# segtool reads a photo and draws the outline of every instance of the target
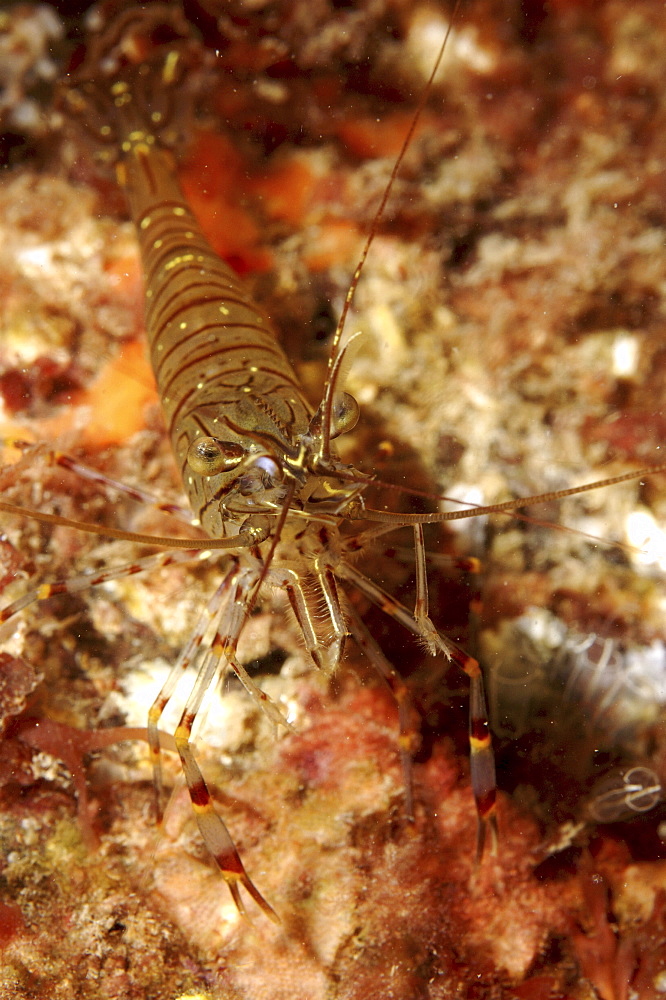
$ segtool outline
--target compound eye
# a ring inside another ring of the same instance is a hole
[[[360,412],[360,408],[355,398],[349,392],[336,392],[333,398],[333,408],[331,434],[331,438],[335,438],[342,434],[351,430],[356,424],[359,418]]]
[[[197,474],[210,477],[225,471],[232,471],[246,455],[245,450],[238,444],[234,442],[225,442],[209,436],[205,436],[195,440],[188,449],[187,460],[190,469]]]

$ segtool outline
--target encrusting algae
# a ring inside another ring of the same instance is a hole
[[[396,707],[350,642],[338,677],[328,684],[311,667],[279,592],[262,599],[238,654],[295,726],[278,737],[240,688],[213,696],[197,744],[198,759],[247,866],[283,922],[276,928],[252,911],[252,925],[241,920],[201,844],[175,761],[166,760],[174,794],[161,829],[154,825],[146,744],[135,741],[97,749],[91,731],[146,724],[147,709],[216,581],[199,562],[52,599],[4,627],[0,701],[4,722],[1,776],[0,997],[304,998],[619,998],[659,996],[666,967],[663,848],[659,808],[631,822],[584,826],[567,839],[603,774],[639,762],[663,777],[663,571],[659,546],[664,477],[654,477],[527,512],[533,520],[500,517],[428,536],[431,614],[440,628],[480,655],[489,687],[498,762],[500,851],[473,874],[475,822],[466,751],[467,692],[459,676],[356,597],[350,598],[411,686],[423,725],[414,768],[415,823],[406,820]],[[346,459],[383,480],[482,503],[583,483],[660,461],[663,426],[664,161],[663,19],[650,2],[568,3],[468,3],[457,15],[443,76],[433,90],[359,284],[350,328],[368,331],[347,381],[363,412]],[[280,330],[301,379],[316,400],[325,371],[328,339],[405,125],[435,58],[427,39],[447,22],[443,7],[408,3],[192,4],[186,14],[220,64],[179,166],[183,186],[216,249],[241,271]],[[7,166],[0,186],[1,434],[39,442],[43,450],[7,453],[0,474],[4,500],[151,534],[182,533],[166,516],[47,463],[54,446],[110,476],[177,502],[177,481],[142,349],[141,272],[122,194],[75,137],[19,106],[47,109],[53,84],[84,40],[82,16],[24,3],[2,13],[0,51],[17,52],[0,107]],[[137,558],[134,547],[3,515],[0,561],[4,605],[35,584]],[[409,606],[413,601],[407,536],[396,534],[374,553],[373,577]],[[441,554],[481,558],[480,577],[451,570]],[[635,546],[615,548],[543,522]],[[380,500],[392,509],[415,501],[386,490]]]

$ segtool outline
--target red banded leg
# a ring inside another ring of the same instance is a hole
[[[223,820],[215,810],[206,784],[193,752],[191,739],[193,727],[205,696],[220,674],[229,668],[233,669],[253,695],[272,720],[276,714],[282,724],[287,724],[275,706],[254,684],[236,659],[235,653],[240,632],[245,622],[246,613],[256,576],[253,572],[239,571],[234,567],[217,592],[231,588],[229,600],[224,604],[220,628],[216,633],[211,646],[203,655],[196,679],[175,733],[175,741],[197,822],[204,841],[228,886],[239,913],[245,918],[246,914],[239,888],[244,888],[268,917],[276,923],[280,922],[278,916],[247,875],[237,850]]]
[[[112,478],[60,451],[16,439],[5,438],[0,440],[0,445],[18,450],[25,456],[32,450],[37,454],[41,463],[66,469],[83,479],[98,484],[106,490],[109,489],[122,494],[133,500],[174,516],[188,524],[192,524],[192,511],[178,505],[162,501],[145,491]]]
[[[160,552],[105,571],[90,571],[65,579],[43,584],[29,591],[0,611],[0,625],[6,622],[14,615],[32,604],[60,594],[73,594],[101,585],[115,579],[120,579],[180,562],[192,561],[200,555],[197,551],[171,551]]]
[[[484,851],[487,829],[491,834],[491,853],[495,854],[497,850],[496,789],[496,774],[482,673],[478,661],[456,645],[447,643],[449,657],[470,679],[470,693],[469,741],[470,745],[470,776],[478,817],[476,859],[477,863],[481,860]],[[425,546],[422,525],[414,525],[414,542],[416,569],[416,595],[414,619],[428,637],[436,630],[429,617]],[[435,654],[437,643],[431,640],[431,652]]]
[[[498,832],[496,812],[496,778],[495,763],[482,674],[479,662],[457,646],[452,646],[451,658],[458,667],[466,673],[470,681],[470,705],[469,728],[470,758],[470,776],[478,818],[476,856],[477,864],[482,859],[485,847],[487,831],[490,831],[491,843],[490,850],[493,855],[497,853],[498,841]]]
[[[438,648],[467,675],[470,681],[470,776],[478,817],[477,848],[477,861],[481,858],[485,847],[486,833],[490,829],[492,854],[497,851],[496,789],[494,760],[482,674],[478,661],[436,631],[427,617],[427,630],[424,635],[423,623],[380,587],[346,562],[341,562],[337,568],[338,574],[356,587],[383,611],[399,622],[428,645],[434,640]]]
[[[246,690],[271,722],[278,726],[283,726],[289,730],[293,728],[287,721],[278,707],[263,690],[257,686],[237,658],[238,639],[247,620],[252,594],[259,574],[258,570],[243,569],[232,575],[230,596],[225,608],[220,627],[212,643],[212,649],[218,657],[225,659],[228,667],[232,669]]]
[[[160,737],[158,727],[165,708],[173,695],[181,676],[192,666],[200,652],[206,632],[213,628],[217,629],[223,610],[224,600],[238,567],[234,563],[227,573],[199,618],[191,635],[177,660],[171,668],[162,687],[149,710],[147,731],[152,765],[156,819],[159,824],[162,816],[163,782]]]
[[[192,514],[190,510],[179,505],[159,500],[151,494],[137,487],[129,485],[109,477],[95,469],[79,462],[75,459],[61,452],[55,451],[53,455],[53,463],[72,472],[81,477],[98,484],[105,489],[110,489],[120,493],[135,501],[172,515],[188,524],[192,524]]]
[[[254,578],[253,572],[239,570],[238,562],[234,561],[203,612],[179,657],[172,667],[162,687],[150,708],[148,719],[148,737],[152,764],[157,818],[159,823],[162,815],[161,805],[163,789],[159,724],[164,711],[174,693],[182,675],[195,664],[198,657],[211,655],[211,649],[218,659],[224,657],[250,694],[273,723],[290,728],[277,707],[270,699],[251,679],[236,657],[235,643],[245,621],[246,598]],[[208,649],[203,641],[209,632]]]
[[[235,845],[223,821],[214,808],[202,774],[194,756],[190,742],[191,728],[194,718],[184,714],[176,733],[176,743],[197,822],[204,841],[228,886],[235,904],[240,914],[247,918],[239,887],[243,886],[267,916],[276,923],[282,922],[278,916],[247,875]]]

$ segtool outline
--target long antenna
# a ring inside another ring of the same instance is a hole
[[[415,131],[431,92],[433,84],[440,67],[461,1],[456,0],[446,32],[426,85],[423,89],[409,127],[391,171],[390,176],[375,214],[358,263],[354,272],[334,334],[332,341],[328,364],[327,377],[322,402],[313,420],[317,422],[317,427],[312,429],[320,435],[318,460],[326,464],[330,458],[330,448],[333,408],[333,399],[336,380],[334,371],[347,318],[363,268],[376,234],[399,171],[412,140]]]

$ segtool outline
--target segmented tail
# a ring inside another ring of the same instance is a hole
[[[158,4],[143,16],[126,16],[94,40],[85,62],[63,90],[63,104],[92,136],[100,159],[115,163],[117,177],[126,193],[141,249],[146,295],[146,328],[158,389],[175,456],[195,515],[208,533],[220,538],[225,532],[218,505],[242,469],[242,461],[249,453],[300,459],[300,439],[307,431],[313,414],[266,315],[253,301],[242,281],[211,249],[180,189],[172,149],[190,116],[193,97],[200,85],[205,56],[179,11]],[[193,475],[192,445],[213,438],[224,451],[215,476],[209,471],[207,454],[195,455]],[[163,44],[164,22],[172,38]]]

